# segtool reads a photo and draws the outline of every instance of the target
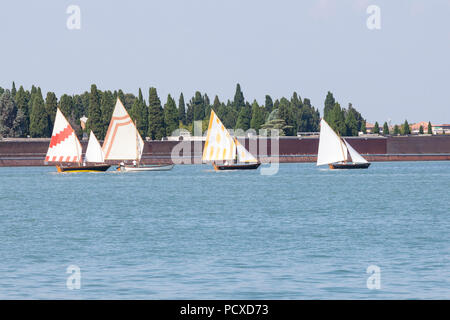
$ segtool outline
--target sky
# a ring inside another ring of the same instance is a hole
[[[302,98],[308,98],[322,112],[326,93],[330,90],[343,108],[350,103],[371,123],[389,121],[393,123],[428,121],[435,123],[450,123],[450,101],[448,97],[450,70],[450,0],[307,0],[303,1],[273,0],[167,0],[163,1],[51,0],[32,1],[16,0],[3,2],[0,9],[0,87],[11,88],[12,81],[29,89],[33,84],[41,87],[43,92],[54,91],[57,95],[83,93],[94,83],[102,90],[120,89],[136,94],[141,87],[146,98],[150,86],[156,87],[163,103],[169,93],[177,99],[181,91],[188,101],[197,90],[208,94],[212,102],[216,93],[221,101],[233,98],[237,82],[241,85],[246,100],[251,102],[255,99],[262,104],[267,93],[274,99],[283,97],[290,98],[295,90]],[[80,29],[69,29],[66,21],[72,16],[66,12],[69,5],[77,5],[80,10]],[[373,14],[366,11],[371,4],[380,8],[380,29],[369,29],[366,22]]]

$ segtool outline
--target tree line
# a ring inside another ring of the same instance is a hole
[[[177,100],[169,94],[163,105],[155,87],[149,88],[148,102],[143,98],[142,89],[138,90],[137,96],[131,93],[125,93],[121,90],[99,90],[95,84],[91,85],[90,91],[75,95],[64,94],[58,99],[54,92],[47,92],[44,99],[41,89],[33,85],[31,90],[25,90],[22,85],[17,91],[14,81],[11,89],[0,88],[0,137],[51,137],[57,107],[59,107],[79,136],[83,134],[80,121],[81,116],[87,116],[86,131],[92,130],[99,139],[104,139],[117,98],[120,99],[136,124],[141,136],[156,140],[169,136],[177,129],[185,129],[193,133],[193,122],[202,121],[203,132],[207,128],[212,108],[227,128],[244,130],[253,129],[261,134],[264,128],[266,133],[278,128],[280,135],[295,136],[299,132],[319,132],[320,112],[313,106],[308,98],[302,99],[295,91],[290,99],[283,97],[274,101],[270,95],[266,95],[264,103],[260,105],[255,99],[252,103],[245,100],[241,86],[237,84],[233,100],[220,101],[217,94],[211,103],[207,94],[197,91],[187,103],[182,92]],[[356,135],[364,129],[365,121],[359,112],[349,104],[348,109],[341,108],[330,91],[325,98],[324,117],[331,127],[342,135]]]

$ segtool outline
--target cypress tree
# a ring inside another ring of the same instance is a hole
[[[356,113],[348,111],[345,119],[346,133],[347,136],[357,136],[358,134],[358,123],[355,116],[355,114]]]
[[[328,114],[329,120],[329,125],[340,135],[345,135],[347,132],[347,128],[345,122],[345,111],[341,109],[340,104],[336,102],[335,105],[331,111],[329,111],[329,116]]]
[[[247,102],[240,110],[238,116],[236,124],[236,129],[241,129],[245,131],[249,129],[250,127],[251,120],[252,116],[252,108]]]
[[[386,121],[383,125],[383,135],[388,135],[390,134],[389,129],[389,127]]]
[[[30,133],[31,137],[51,137],[51,129],[49,125],[49,121],[47,113],[45,108],[45,104],[40,90],[36,90],[32,97],[32,106],[30,116]]]
[[[186,125],[186,118],[185,103],[183,93],[181,93],[179,98],[178,113],[179,121],[184,125]]]
[[[399,135],[400,134],[400,130],[398,125],[395,125],[394,128],[394,135]]]
[[[139,94],[137,99],[135,99],[132,107],[130,110],[130,115],[134,121],[136,121],[138,131],[142,137],[146,137],[148,130],[148,109],[143,98],[142,92],[140,88],[139,90]]]
[[[265,98],[265,106],[264,106],[268,115],[269,114],[272,112],[274,105],[273,107],[273,102],[271,97],[270,95],[266,95]]]
[[[379,134],[380,132],[380,130],[378,122],[375,122],[373,132],[375,134]]]
[[[186,124],[189,125],[193,123],[194,119],[194,106],[191,98],[191,101],[187,104],[186,119]]]
[[[194,115],[194,120],[203,120],[205,116],[205,106],[204,99],[200,92],[198,90],[195,94],[195,96],[191,99],[190,103],[193,107]]]
[[[428,122],[428,126],[427,131],[428,134],[432,134],[432,127],[431,122]]]
[[[245,101],[244,96],[239,83],[237,83],[233,102],[233,106],[236,111],[239,112],[241,108],[245,106]]]
[[[258,105],[257,101],[255,99],[252,105],[252,116],[251,120],[250,125],[251,128],[256,130],[258,133],[261,127],[265,122],[265,116],[264,109]]]
[[[167,100],[167,101],[164,107],[164,117],[165,127],[166,133],[165,131],[165,136],[171,136],[174,131],[179,128],[179,121],[178,112],[175,101],[171,96],[169,93]]]
[[[406,119],[404,123],[402,126],[402,130],[401,130],[403,135],[407,135],[411,133],[410,127],[408,122]]]
[[[424,129],[422,125],[420,125],[419,130],[419,134],[424,134]]]
[[[103,124],[101,112],[101,93],[97,89],[96,84],[91,84],[91,90],[89,98],[89,102],[88,117],[87,126],[89,130],[92,130],[97,137],[103,137]]]
[[[68,118],[69,117],[72,115],[73,111],[73,101],[72,97],[66,94],[63,94],[60,99],[59,106],[60,109],[64,116]]]
[[[0,137],[16,137],[15,130],[15,122],[17,114],[17,107],[11,94],[10,90],[5,90],[3,94],[1,95],[0,100]]]
[[[15,83],[13,80],[12,84],[11,95],[14,101],[14,99],[17,93]]]
[[[20,87],[16,94],[15,99],[16,105],[18,109],[21,113],[23,115],[19,124],[18,125],[24,137],[25,137],[30,134],[29,133],[30,116],[29,113],[29,97],[27,93],[24,89],[22,85]]]
[[[49,118],[49,123],[51,127],[53,127],[55,119],[57,106],[57,98],[54,92],[47,92],[45,104],[46,111]]]
[[[113,111],[117,100],[115,100],[112,92],[108,90],[109,91],[106,91],[102,92],[101,99],[101,115],[102,129],[102,135],[97,138],[101,139],[105,137],[111,120]]]
[[[323,116],[326,121],[329,122],[330,120],[330,114],[332,110],[335,106],[336,101],[335,100],[332,93],[329,91],[328,91],[324,104],[324,112]]]
[[[360,129],[363,134],[366,134],[367,132],[366,126],[366,122],[365,119],[362,123],[361,128],[362,129]]]
[[[159,97],[158,97],[156,88],[152,87],[149,90],[149,107],[148,122],[149,120],[148,129],[148,135],[151,139],[156,140],[160,140],[165,136],[164,119],[164,114]]]

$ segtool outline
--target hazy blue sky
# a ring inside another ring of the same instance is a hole
[[[290,97],[295,89],[302,98],[307,97],[322,111],[327,90],[332,91],[339,102],[346,107],[350,101],[371,122],[383,122],[390,118],[394,122],[430,120],[435,123],[450,122],[449,82],[450,68],[450,0],[397,0],[393,1],[335,0],[285,1],[241,0],[89,1],[85,0],[21,1],[2,1],[0,16],[0,86],[10,88],[12,81],[29,88],[33,84],[39,85],[43,91],[55,91],[59,96],[63,93],[78,93],[89,89],[91,83],[96,83],[100,89],[119,89],[136,94],[140,86],[147,97],[149,86],[156,86],[164,103],[169,92],[178,99],[181,90],[188,101],[197,89],[208,94],[212,100],[217,93],[221,100],[232,99],[236,83],[240,83],[246,99],[263,103],[266,93],[277,99],[282,96]],[[366,10],[371,3],[381,8],[381,30],[369,30],[366,25],[367,15]],[[71,3],[81,8],[81,30],[68,30],[66,9]]]

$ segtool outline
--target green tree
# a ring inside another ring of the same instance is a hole
[[[346,115],[345,119],[346,133],[347,136],[358,136],[359,131],[358,126],[358,122],[355,116],[355,113],[349,110]]]
[[[65,117],[69,117],[72,115],[74,107],[73,106],[73,101],[72,97],[66,94],[63,94],[60,99],[59,106],[59,107],[61,111]]]
[[[107,91],[102,92],[101,97],[101,103],[100,101],[101,107],[100,106],[101,112],[101,118],[102,126],[101,135],[96,138],[100,139],[104,139],[106,136],[110,121],[111,121],[112,115],[114,110],[115,104],[118,100],[114,99],[114,95],[111,91],[107,90]],[[140,132],[139,127],[139,122],[138,125],[138,129]],[[147,125],[147,123],[145,123],[145,128]]]
[[[424,129],[422,125],[420,125],[419,130],[419,134],[424,134]]]
[[[266,95],[265,98],[265,104],[264,106],[267,113],[268,114],[270,114],[272,112],[273,108],[273,103],[272,99],[270,95]]]
[[[241,109],[241,108],[245,107],[245,101],[244,96],[239,83],[237,83],[233,102],[233,106],[235,110],[239,113],[239,112]]]
[[[13,97],[13,101],[17,93],[16,86],[15,87],[15,83],[13,80],[12,85],[11,94],[10,92],[12,99]]]
[[[403,123],[401,133],[404,135],[409,135],[411,132],[410,127],[407,120],[405,120],[404,125]]]
[[[427,131],[428,134],[432,134],[432,127],[431,122],[428,122]]]
[[[143,98],[142,92],[140,88],[139,87],[139,91],[138,98],[134,100],[133,104],[130,110],[130,115],[134,121],[136,121],[137,128],[139,132],[142,137],[146,137],[148,130],[148,108]]]
[[[103,137],[104,128],[102,119],[101,110],[101,92],[97,88],[95,84],[92,84],[90,94],[89,101],[88,118],[87,125],[88,129],[93,131],[94,134],[98,137]]]
[[[265,123],[265,113],[264,108],[259,106],[256,100],[255,99],[252,105],[252,116],[250,124],[250,127],[254,129],[258,132],[263,124]]]
[[[56,95],[52,92],[47,92],[45,104],[46,111],[48,115],[49,119],[49,123],[52,128],[55,120],[57,105],[58,104]]]
[[[166,131],[165,136],[171,136],[171,135],[175,130],[179,128],[179,121],[178,112],[175,101],[171,96],[169,93],[167,100],[167,101],[164,107],[164,117],[165,127]]]
[[[379,134],[380,132],[380,130],[378,122],[375,122],[373,132],[375,134]]]
[[[389,132],[389,127],[386,121],[383,125],[383,135],[387,135],[391,134]]]
[[[205,116],[205,108],[204,99],[200,92],[198,91],[197,91],[194,96],[191,100],[189,104],[192,105],[193,110],[194,114],[194,120],[202,120]]]
[[[347,132],[347,128],[345,122],[345,111],[341,109],[340,104],[336,102],[335,105],[331,111],[329,111],[329,122],[327,121],[330,126],[340,135],[345,135]]]
[[[15,99],[16,104],[18,111],[19,109],[22,115],[23,115],[18,125],[20,127],[20,131],[22,132],[24,137],[25,137],[30,134],[29,133],[29,127],[30,121],[29,116],[30,118],[29,111],[29,96],[22,86],[20,86],[20,87],[16,94]]]
[[[252,116],[252,108],[247,102],[242,108],[241,106],[238,116],[235,129],[241,129],[245,131],[249,129]]]
[[[156,88],[152,87],[149,90],[149,113],[148,118],[149,122],[148,127],[148,136],[153,140],[161,140],[165,135],[164,116],[164,112],[162,107],[161,102],[158,96]]]
[[[31,111],[30,116],[30,133],[31,137],[51,137],[51,130],[47,113],[45,107],[44,98],[43,100],[42,94],[40,90],[36,90],[36,91],[32,96],[33,98]]]
[[[183,125],[186,125],[186,117],[185,104],[184,97],[183,93],[181,93],[179,99],[178,110],[178,112],[179,122],[180,120]]]
[[[16,135],[15,129],[16,125],[17,110],[18,110],[10,91],[6,89],[2,95],[1,94],[0,101],[0,137],[15,137]]]
[[[324,117],[325,121],[330,122],[330,114],[332,110],[335,106],[336,102],[334,98],[332,93],[329,91],[328,91],[324,104]]]
[[[361,127],[361,129],[360,129],[363,134],[366,134],[367,132],[366,125],[366,121],[363,121]]]
[[[398,125],[395,125],[394,128],[394,135],[399,135],[400,133],[400,129]]]

